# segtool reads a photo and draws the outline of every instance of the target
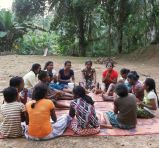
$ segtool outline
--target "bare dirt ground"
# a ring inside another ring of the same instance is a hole
[[[31,147],[38,148],[59,148],[63,147],[68,148],[82,148],[80,147],[93,148],[97,147],[100,148],[135,148],[133,147],[140,148],[159,148],[159,135],[148,135],[146,136],[138,136],[116,137],[112,136],[98,137],[63,137],[52,140],[51,141],[39,142],[28,141],[22,138],[18,139],[12,139],[0,140],[0,148],[33,148]],[[50,56],[46,57],[40,56],[24,56],[13,55],[9,56],[0,56],[0,90],[8,86],[8,81],[9,83],[10,76],[14,75],[14,76],[18,75],[22,76],[29,71],[30,68],[33,63],[40,63],[43,67],[45,62],[49,60],[54,61],[55,69],[58,70],[62,67],[65,60],[71,60],[73,64],[72,63],[72,67],[75,71],[75,76],[77,82],[81,80],[80,70],[84,67],[84,61],[89,58],[81,58]],[[143,60],[139,59],[133,60],[130,58],[124,56],[124,58],[117,58],[116,60],[118,63],[115,68],[119,71],[121,68],[126,67],[132,70],[136,70],[141,75],[141,80],[145,80],[145,75],[150,76],[156,80],[157,88],[159,92],[159,68],[158,70],[159,63],[154,60]],[[101,83],[101,76],[102,72],[106,67],[103,65],[93,64],[97,72],[97,80]],[[2,103],[3,98],[1,93],[0,96],[0,103]],[[0,121],[2,119],[0,116]]]

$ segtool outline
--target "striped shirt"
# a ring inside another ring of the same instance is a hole
[[[20,102],[13,102],[11,103],[4,103],[1,107],[1,111],[0,111],[2,115],[3,119],[3,121],[0,128],[0,132],[2,133],[4,137],[18,137],[22,136],[21,119],[21,113],[25,111],[25,106]]]

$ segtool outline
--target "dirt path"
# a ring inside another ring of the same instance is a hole
[[[0,148],[33,148],[31,147],[38,148],[59,148],[63,147],[70,148],[79,147],[79,148],[83,147],[92,148],[96,147],[103,148],[118,148],[123,147],[128,148],[134,148],[134,147],[138,148],[142,147],[147,148],[158,148],[159,146],[159,135],[153,135],[149,136],[141,136],[119,137],[82,137],[84,138],[78,137],[75,138],[71,137],[64,137],[44,142],[29,142],[24,139],[18,139],[0,140]],[[55,57],[29,56],[21,56],[14,55],[10,56],[0,56],[0,90],[8,85],[9,77],[9,76],[14,75],[14,76],[18,75],[22,76],[27,72],[28,72],[30,68],[33,63],[40,63],[43,67],[45,62],[49,60],[50,60],[54,61],[55,65],[55,69],[58,70],[63,66],[63,62],[68,59],[72,61],[73,62],[72,66],[75,71],[76,80],[77,82],[81,80],[80,71],[84,66],[84,61],[88,58],[83,58],[61,57]],[[146,77],[142,75],[146,75],[150,76],[156,80],[158,93],[159,91],[159,72],[158,68],[159,64],[158,64],[154,62],[149,63],[145,61],[140,62],[136,61],[132,61],[127,58],[123,58],[125,59],[118,59],[116,60],[118,63],[115,68],[119,71],[122,67],[126,67],[132,70],[134,70],[138,71],[141,76],[141,80],[144,80],[145,78]],[[97,74],[97,79],[100,83],[101,81],[101,74],[105,67],[106,66],[102,65],[95,64],[94,67],[96,68]],[[0,102],[2,102],[2,97],[0,93]],[[1,122],[1,118],[0,116],[0,120]]]

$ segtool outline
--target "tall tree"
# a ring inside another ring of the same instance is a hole
[[[123,49],[122,43],[123,45],[122,41],[123,43],[123,27],[126,20],[128,16],[128,12],[127,14],[128,10],[128,0],[120,0],[119,3],[119,11],[118,15],[119,13],[118,18],[117,24],[118,36],[118,52],[121,53]]]

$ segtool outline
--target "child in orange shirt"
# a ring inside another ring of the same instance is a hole
[[[69,116],[64,116],[60,117],[57,121],[57,119],[54,108],[55,108],[53,103],[51,100],[47,99],[46,100],[47,96],[48,86],[44,84],[39,84],[34,87],[34,100],[31,101],[26,104],[27,115],[28,123],[28,128],[25,133],[25,137],[28,139],[33,140],[46,140],[54,138],[59,136],[62,135],[65,130],[69,124],[70,119]],[[53,123],[50,122],[50,117],[53,121]]]

